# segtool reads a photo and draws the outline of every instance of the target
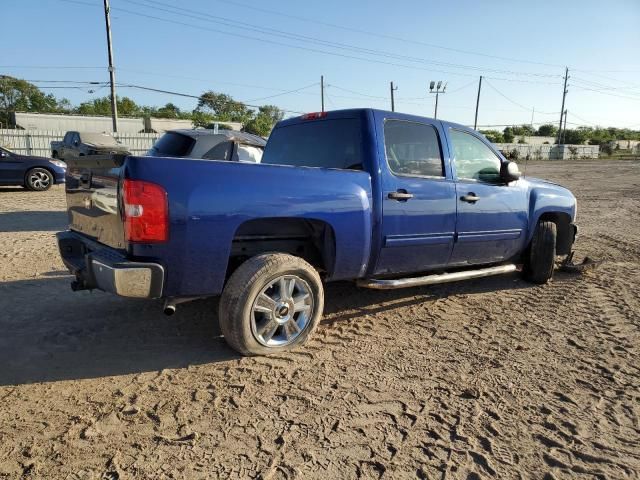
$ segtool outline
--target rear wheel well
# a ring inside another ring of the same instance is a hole
[[[544,212],[538,220],[538,223],[542,221],[551,221],[555,223],[557,228],[556,253],[558,255],[568,255],[571,251],[573,240],[573,232],[571,226],[571,218],[568,214],[560,212]]]
[[[288,217],[286,218],[266,218],[250,220],[240,225],[233,238],[230,257],[226,274],[228,278],[235,270],[241,264],[249,258],[265,253],[287,253],[304,259],[320,272],[322,277],[331,276],[334,267],[335,251],[335,235],[332,227],[327,223],[320,220]]]

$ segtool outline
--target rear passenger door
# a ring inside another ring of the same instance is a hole
[[[375,274],[419,272],[446,267],[453,247],[456,217],[456,198],[455,185],[445,164],[443,132],[440,122],[426,120],[377,119],[376,125],[384,134],[378,136],[380,161],[382,181],[382,200],[383,210],[381,251],[375,270]]]

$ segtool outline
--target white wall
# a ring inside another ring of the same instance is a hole
[[[17,126],[26,130],[67,131],[96,132],[94,133],[108,132],[112,132],[112,117],[96,116],[70,115],[52,114],[25,113],[15,112],[15,122]],[[118,130],[122,133],[136,133],[144,131],[144,118],[118,118]]]

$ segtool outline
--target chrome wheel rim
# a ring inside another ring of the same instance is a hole
[[[29,176],[28,180],[30,185],[35,189],[41,190],[48,187],[50,183],[50,179],[49,175],[43,172],[32,172]]]
[[[305,330],[311,322],[314,307],[312,291],[306,281],[294,275],[284,275],[271,280],[259,293],[253,303],[251,311],[251,328],[254,338],[261,344],[268,347],[282,347],[295,341]]]

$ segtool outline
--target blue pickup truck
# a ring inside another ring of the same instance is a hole
[[[324,304],[323,283],[350,279],[362,287],[384,289],[433,284],[505,273],[521,269],[526,279],[543,284],[552,277],[556,257],[570,255],[576,234],[576,199],[567,189],[546,181],[521,177],[517,164],[507,161],[483,136],[465,126],[433,119],[373,109],[355,109],[308,114],[279,122],[268,140],[261,164],[136,156],[86,157],[69,163],[66,186],[70,230],[58,234],[59,250],[66,266],[75,276],[73,290],[98,289],[129,297],[165,299],[165,313],[173,313],[179,303],[197,298],[221,295],[218,316],[222,333],[233,348],[245,355],[269,354],[299,346],[307,340],[320,320]]]

